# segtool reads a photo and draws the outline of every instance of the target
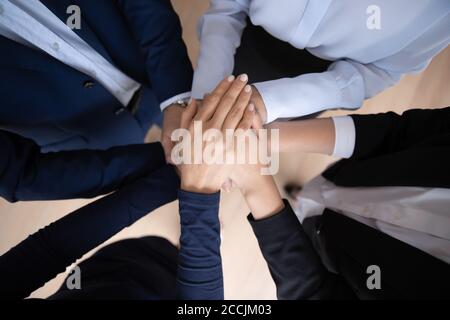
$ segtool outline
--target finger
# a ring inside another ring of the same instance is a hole
[[[171,156],[171,152],[173,148],[174,144],[169,137],[164,137],[162,141],[162,143],[165,155],[166,161],[169,164],[173,164],[172,158]]]
[[[240,94],[236,102],[227,116],[224,122],[223,129],[236,129],[242,119],[243,116],[246,109],[249,104],[252,94],[252,89],[250,85],[246,85],[243,90]]]
[[[253,119],[252,128],[257,131],[264,128],[263,125],[263,123],[260,115],[258,114],[260,113],[256,113],[254,118]]]
[[[205,121],[210,120],[223,96],[224,96],[229,89],[233,82],[234,82],[235,78],[234,76],[230,76],[225,79],[221,81],[212,93],[205,95],[202,106],[199,110],[197,117],[196,115],[196,120]]]
[[[251,128],[255,114],[255,107],[253,103],[251,103],[246,109],[242,118],[242,119],[239,124],[237,129],[248,130]]]
[[[180,128],[188,129],[193,119],[197,112],[197,101],[193,98],[190,103],[188,105],[183,111],[182,115],[181,116]]]
[[[226,117],[237,100],[240,94],[243,90],[247,84],[248,80],[248,77],[245,73],[232,82],[230,87],[227,91],[223,96],[219,103],[211,120],[212,122],[212,126],[218,128],[222,128],[223,123]]]
[[[228,193],[229,193],[232,187],[232,184],[230,179],[227,179],[222,185],[221,189]]]

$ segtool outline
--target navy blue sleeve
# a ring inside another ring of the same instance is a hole
[[[177,295],[179,299],[186,300],[224,300],[223,278],[222,265],[220,251],[220,224],[218,215],[220,199],[220,193],[213,194],[209,195],[192,193],[179,190],[179,206],[181,227],[180,250],[179,255],[177,283]]]
[[[147,73],[153,90],[160,103],[179,94],[191,91],[193,75],[193,69],[187,53],[187,50],[182,38],[182,31],[180,21],[169,0],[135,0],[131,1],[123,0],[118,0],[117,2],[128,24],[131,31],[142,49],[146,61]]]
[[[86,150],[51,153],[44,154],[40,152],[40,148],[35,142],[12,133],[0,130],[0,196],[11,202],[21,201],[50,200],[78,198],[89,198],[108,193],[124,185],[165,165],[165,159],[162,147],[159,143],[116,147],[103,151]]]
[[[32,235],[15,247],[0,257],[0,298],[19,299],[24,298],[53,278],[85,254],[150,212],[176,199],[179,186],[179,179],[173,167],[166,165],[151,174],[136,181],[112,194],[98,200],[64,217]]]

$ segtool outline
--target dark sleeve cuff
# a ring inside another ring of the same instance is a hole
[[[283,198],[284,207],[281,211],[274,215],[264,219],[259,220],[255,220],[252,214],[250,213],[247,218],[257,238],[260,238],[264,236],[265,239],[269,239],[273,237],[279,238],[279,234],[273,232],[273,230],[280,230],[284,233],[288,232],[292,232],[288,230],[297,231],[301,226],[301,225],[297,217],[293,211],[288,201]]]
[[[179,191],[179,200],[184,202],[188,202],[192,204],[204,205],[209,206],[214,206],[219,204],[220,200],[220,192],[217,192],[213,194],[204,194],[186,191],[185,191],[181,189]]]

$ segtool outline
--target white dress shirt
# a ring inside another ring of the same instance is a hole
[[[192,94],[194,98],[203,98],[204,94],[212,91],[218,82],[233,72],[235,50],[240,44],[241,36],[246,24],[246,18],[250,17],[253,24],[260,26],[275,37],[289,43],[296,48],[305,49],[323,59],[335,61],[326,72],[301,75],[294,78],[288,78],[254,84],[262,95],[268,114],[268,122],[281,118],[297,117],[336,107],[352,109],[360,107],[365,99],[373,96],[396,83],[405,73],[418,72],[424,69],[435,55],[448,46],[450,42],[450,0],[376,0],[260,0],[210,0],[211,6],[199,23],[200,51],[199,62],[195,73]],[[370,17],[366,10],[372,5],[380,7],[381,29],[369,29],[366,22]]]
[[[340,187],[322,177],[318,176],[310,182],[305,185],[297,200],[297,205],[294,210],[301,223],[305,218],[322,214],[325,207],[349,217],[429,254],[445,262],[450,264],[450,214],[448,209],[450,205],[450,190],[441,188],[403,187]]]
[[[38,0],[0,0],[0,35],[24,45],[40,49],[63,63],[95,79],[107,89],[124,107],[128,105],[136,91],[140,89],[141,85],[114,66],[80,37]],[[184,93],[163,102],[160,107],[164,108],[180,99],[189,97],[191,93]]]
[[[450,190],[441,188],[403,187],[340,187],[329,181],[320,175],[304,186],[298,198],[294,210],[301,223],[305,218],[322,214],[325,208],[333,210],[393,237],[450,264],[450,214],[448,210],[450,206]],[[335,128],[335,144],[333,156],[344,158],[349,158],[353,155],[356,139],[356,129],[352,117],[348,116],[332,117]]]

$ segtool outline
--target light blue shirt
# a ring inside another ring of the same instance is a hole
[[[429,64],[432,58],[450,44],[450,0],[244,0],[211,0],[210,8],[199,23],[200,51],[198,66],[194,75],[193,98],[203,98],[204,94],[212,91],[219,81],[232,73],[234,65],[234,54],[240,43],[241,36],[248,16],[255,25],[261,26],[275,37],[287,42],[299,49],[304,49],[323,59],[334,61],[326,72],[300,75],[294,78],[286,78],[254,84],[262,96],[268,110],[268,123],[278,118],[288,118],[306,115],[327,109],[340,108],[355,109],[361,107],[364,100],[377,94],[398,82],[405,73],[420,72]],[[368,23],[374,13],[367,9],[374,5],[379,8],[380,28],[369,28]]]

